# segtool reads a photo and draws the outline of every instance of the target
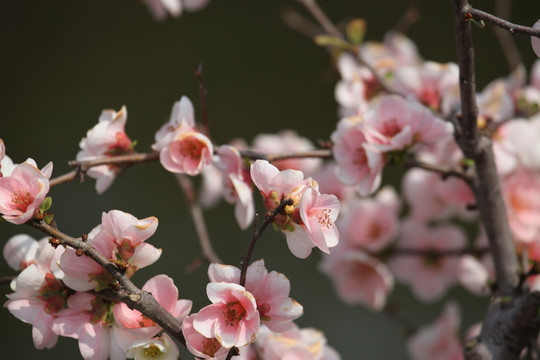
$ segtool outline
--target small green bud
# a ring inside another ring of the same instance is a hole
[[[41,211],[45,212],[45,211],[49,210],[52,205],[52,198],[50,197],[46,197],[42,203],[41,203],[39,207]]]
[[[351,43],[357,45],[361,44],[364,38],[366,31],[366,21],[363,19],[354,19],[347,24],[346,32],[347,36]]]
[[[48,212],[44,214],[43,220],[45,223],[50,225],[54,218],[54,214],[49,212]]]

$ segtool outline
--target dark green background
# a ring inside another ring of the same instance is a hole
[[[194,71],[203,62],[212,140],[221,144],[240,136],[249,142],[258,133],[293,128],[312,140],[328,139],[338,120],[333,92],[337,76],[325,51],[303,36],[285,26],[280,17],[280,10],[287,5],[305,13],[296,1],[213,0],[203,11],[160,23],[154,22],[145,7],[136,1],[53,1],[0,0],[0,136],[5,142],[9,156],[18,163],[32,156],[41,168],[49,161],[54,161],[54,176],[70,171],[67,162],[75,157],[80,139],[95,124],[102,109],[128,106],[127,134],[138,141],[137,151],[148,151],[156,130],[168,119],[173,102],[185,94],[193,100],[199,118],[198,94]],[[93,179],[58,186],[51,191],[56,218],[61,229],[74,236],[86,233],[99,223],[102,210],[119,209],[140,217],[157,216],[161,224],[150,242],[164,250],[160,261],[136,274],[134,281],[141,286],[151,276],[164,272],[174,278],[183,298],[193,299],[195,311],[206,305],[206,268],[201,268],[187,276],[183,270],[199,252],[194,229],[174,177],[155,163],[132,167],[104,195],[96,196]],[[268,268],[286,274],[292,284],[292,296],[304,306],[305,314],[298,322],[303,327],[311,326],[321,329],[344,359],[404,359],[403,330],[394,318],[358,307],[345,306],[335,295],[328,279],[317,271],[319,256],[316,250],[308,260],[297,259],[288,250],[282,235],[269,230],[255,249],[254,258],[264,257]],[[455,61],[455,47],[449,1],[418,1],[423,18],[409,31],[424,58],[441,62]],[[398,21],[407,6],[407,1],[395,0],[363,1],[327,0],[320,3],[335,22],[358,17],[368,19],[368,39],[378,40]],[[71,339],[61,339],[55,349],[40,351],[33,348],[30,326],[22,323],[1,309],[1,359],[40,359],[78,358],[77,342]],[[236,264],[247,247],[250,233],[238,231],[230,205],[223,204],[207,213],[209,231],[217,252],[227,263]],[[507,69],[501,51],[488,26],[486,30],[476,30],[478,82],[483,86],[492,78],[505,75]],[[432,321],[439,312],[444,301],[427,305],[417,303],[406,288],[398,287],[390,299],[399,304],[398,315],[416,326]],[[485,300],[455,290],[451,293],[458,296],[466,326],[482,318]],[[515,21],[528,25],[535,22],[540,11],[537,0],[514,1]],[[2,244],[13,234],[23,232],[42,237],[30,229],[2,222],[0,229]],[[534,59],[527,37],[515,35],[528,66]],[[2,261],[0,275],[15,275]],[[491,11],[492,1],[480,1],[476,5]],[[386,179],[396,182],[396,173],[386,172]],[[5,285],[0,291],[2,296],[10,290]]]

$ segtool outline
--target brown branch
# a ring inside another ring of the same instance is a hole
[[[500,27],[497,26],[493,28],[494,33],[498,40],[502,51],[506,58],[509,68],[511,72],[523,63],[521,56],[511,33]],[[495,13],[498,18],[511,18],[511,0],[496,0],[495,5]]]
[[[476,19],[482,20],[488,22],[501,28],[509,31],[511,34],[520,33],[540,38],[540,29],[535,29],[531,27],[524,26],[512,23],[501,18],[478,9],[474,8],[467,3],[462,9],[464,14],[468,17],[473,17]]]
[[[332,154],[331,150],[327,149],[315,149],[317,150],[302,151],[298,152],[267,154],[262,153],[249,150],[240,150],[241,156],[253,160],[266,160],[270,162],[287,159],[298,158],[313,158],[330,159],[332,158]]]
[[[46,234],[59,241],[58,245],[68,246],[75,249],[80,249],[84,255],[88,256],[97,263],[110,274],[118,283],[122,289],[115,295],[116,299],[125,303],[131,308],[137,310],[158,324],[183,344],[185,345],[185,340],[182,331],[181,322],[164,309],[155,299],[150,293],[143,291],[135,286],[125,275],[124,271],[120,269],[112,262],[99,253],[93,246],[79,238],[74,238],[67,235],[42,221],[30,220],[26,224],[41,231]],[[106,295],[113,296],[112,293],[103,293]]]
[[[284,22],[290,27],[298,32],[311,39],[315,37],[324,33],[324,30],[300,14],[294,9],[290,7],[284,7],[281,11],[281,17]]]
[[[82,182],[82,177],[90,168],[102,165],[129,165],[139,163],[155,161],[159,159],[159,152],[154,152],[152,153],[137,153],[125,155],[104,157],[93,160],[83,161],[70,161],[69,165],[77,168],[70,172],[52,179],[49,182],[51,187],[64,183],[72,181],[77,177],[81,177]]]
[[[455,177],[460,179],[466,182],[474,191],[475,177],[469,174],[462,169],[449,167],[444,165],[424,163],[424,162],[414,159],[406,159],[404,165],[411,168],[419,168],[428,171],[437,173],[441,175],[444,180],[450,177]]]
[[[198,82],[199,88],[199,92],[200,100],[202,115],[202,120],[206,136],[210,137],[210,133],[209,126],[207,111],[206,96],[206,90],[202,78],[202,62],[198,68],[195,72]]]
[[[405,248],[401,248],[397,247],[392,250],[392,255],[415,256],[429,256],[444,257],[459,256],[467,254],[470,254],[474,256],[479,256],[489,252],[489,248],[469,248],[449,249],[445,250],[431,249],[423,249]]]
[[[196,199],[196,193],[192,182],[185,174],[176,174],[176,178],[184,193],[186,202],[193,219],[200,244],[202,248],[202,258],[207,261],[213,263],[222,263],[221,259],[216,254],[213,249],[207,229],[202,209]]]

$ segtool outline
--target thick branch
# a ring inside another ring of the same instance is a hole
[[[74,238],[67,235],[42,221],[30,220],[26,224],[37,229],[59,241],[58,245],[62,245],[71,247],[75,249],[80,249],[82,253],[92,259],[113,276],[114,279],[118,282],[122,289],[115,295],[118,300],[127,304],[130,308],[138,310],[146,316],[154,321],[164,329],[185,345],[185,340],[182,332],[181,323],[161,306],[150,293],[143,291],[138,288],[126,277],[124,272],[97,251],[93,246],[79,238]],[[111,293],[104,293],[104,295],[112,296]]]

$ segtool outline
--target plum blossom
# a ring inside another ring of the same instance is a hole
[[[398,195],[392,187],[386,186],[378,192],[376,196],[372,198],[351,198],[346,204],[348,211],[340,220],[337,224],[341,237],[341,247],[361,249],[365,251],[373,252],[377,252],[382,250],[389,245],[396,235],[399,228],[399,221],[398,217],[401,204]]]
[[[304,180],[303,172],[291,169],[280,171],[274,166],[265,161],[257,160],[251,167],[251,178],[263,197],[266,209],[270,214],[283,201],[292,199],[292,205],[287,205],[282,213],[274,217],[274,222],[286,235],[288,247],[295,256],[305,258],[311,253],[311,249],[316,246],[324,252],[329,253],[329,248],[337,245],[339,236],[337,228],[334,223],[338,216],[340,204],[338,199],[334,195],[322,194],[318,191],[318,185],[310,178]]]
[[[404,66],[397,69],[394,74],[393,88],[404,95],[412,94],[420,102],[429,108],[443,113],[448,114],[459,101],[459,87],[458,78],[459,72],[458,67],[455,63],[441,64],[427,61],[418,66]]]
[[[533,50],[538,57],[540,57],[540,38],[539,38],[532,36],[531,37],[531,43]],[[540,29],[540,20],[537,20],[533,26],[534,29]]]
[[[235,204],[235,217],[241,229],[246,229],[252,222],[255,214],[255,210],[251,182],[248,169],[240,155],[239,151],[235,147],[228,145],[222,145],[217,150],[217,158],[216,165],[223,173],[223,196],[227,202]]]
[[[243,287],[237,284],[221,282],[219,283],[209,283],[207,286],[207,294],[210,300],[214,304],[206,306],[202,309],[194,316],[193,323],[193,328],[199,333],[208,339],[215,338],[224,348],[239,347],[247,345],[255,340],[260,327],[260,318],[256,303],[254,296]]]
[[[196,313],[185,318],[182,324],[182,330],[184,337],[186,340],[186,345],[189,351],[194,355],[200,358],[224,360],[229,352],[228,348],[223,347],[215,337],[209,338],[202,335],[193,328],[193,321]]]
[[[377,144],[376,146],[383,151],[387,151],[404,150],[415,144],[435,144],[450,137],[452,130],[451,125],[443,120],[434,116],[427,108],[412,100],[408,100],[395,95],[383,96],[367,110],[364,115],[365,121],[367,125],[375,129],[384,136],[385,141]]]
[[[398,242],[396,253],[389,261],[388,265],[396,278],[400,281],[409,284],[418,299],[425,302],[432,302],[443,296],[450,286],[456,282],[459,259],[454,256],[440,256],[436,253],[448,250],[460,250],[466,245],[465,235],[461,229],[452,225],[443,225],[433,228],[429,228],[422,223],[412,220],[407,220],[402,223],[401,236]],[[410,256],[398,253],[400,248],[412,250],[424,251],[426,255],[418,256]]]
[[[296,326],[286,332],[280,333],[274,333],[266,327],[262,326],[256,343],[256,347],[264,360],[340,360],[341,358],[337,352],[331,347],[327,345],[326,339],[323,333],[313,328],[308,328],[300,329]]]
[[[289,297],[290,287],[290,282],[283,274],[273,271],[269,273],[264,264],[264,260],[261,259],[251,264],[247,269],[245,289],[251,293],[255,298],[259,314],[262,322],[270,329],[277,332],[285,331],[293,326],[292,320],[294,320],[301,316],[303,312],[303,307],[294,300]],[[208,270],[208,274],[211,282],[216,283],[222,282],[229,283],[239,283],[240,279],[240,269],[234,266],[215,264],[211,264]]]
[[[162,252],[153,246],[144,242],[154,233],[157,227],[158,221],[155,217],[151,217],[139,220],[132,215],[118,210],[112,210],[102,214],[102,223],[93,229],[88,235],[88,242],[102,255],[108,259],[124,267],[127,276],[131,276],[136,270],[149,265],[156,261]],[[60,260],[60,268],[65,272],[64,282],[70,287],[78,291],[94,290],[99,291],[108,287],[113,280],[112,276],[93,260],[85,256],[77,256],[74,249],[68,248]]]
[[[81,149],[77,154],[76,161],[88,161],[100,158],[128,154],[133,153],[133,145],[131,140],[127,135],[124,130],[127,118],[127,110],[124,105],[118,112],[109,109],[103,110],[100,115],[98,124],[88,131],[86,137],[82,139],[79,145]],[[101,165],[89,168],[86,174],[91,177],[96,179],[96,190],[99,195],[109,188],[120,168],[115,165]]]
[[[540,226],[537,220],[540,213],[540,173],[529,171],[525,169],[518,169],[503,179],[501,183],[503,195],[507,208],[507,214],[511,231],[516,241],[520,244],[528,246],[538,242],[538,238],[540,234]],[[540,259],[540,253],[538,253],[534,258]]]
[[[407,348],[410,355],[414,360],[460,360],[464,358],[462,345],[457,336],[459,329],[460,320],[459,309],[456,303],[446,303],[443,313],[436,322],[420,329],[407,340]]]
[[[12,173],[8,176],[0,177],[0,212],[5,220],[14,224],[21,224],[33,218],[40,205],[44,200],[49,190],[49,180],[51,176],[53,166],[51,161],[41,170],[39,170],[34,160],[29,157],[25,162],[14,167]]]
[[[165,275],[157,275],[148,280],[141,290],[151,293],[159,304],[174,317],[181,321],[189,314],[192,304],[191,300],[178,299],[178,290],[171,278]],[[131,309],[124,303],[119,303],[113,306],[113,312],[116,323],[119,327],[141,337],[150,338],[158,334],[162,329],[160,326],[137,310]]]
[[[177,360],[179,357],[179,351],[178,347],[172,338],[168,334],[164,333],[162,335],[156,338],[137,340],[131,344],[126,353],[126,357],[135,359],[136,360]]]
[[[311,141],[306,138],[299,136],[294,130],[283,130],[275,134],[259,134],[254,139],[251,148],[254,151],[266,154],[278,152],[282,153],[309,151],[315,148]],[[292,169],[301,171],[305,174],[312,174],[321,166],[321,160],[313,158],[297,159],[287,159],[275,161],[272,163],[280,170]]]
[[[184,173],[192,176],[201,173],[204,167],[212,162],[213,146],[209,138],[197,130],[195,125],[193,105],[187,97],[183,96],[179,101],[174,103],[171,115],[170,120],[166,123],[155,133],[155,142],[151,148],[160,152],[160,161],[164,168],[169,171],[175,173]]]
[[[92,294],[82,292],[78,292],[70,296],[67,301],[68,307],[60,311],[52,324],[52,331],[59,335],[78,339],[79,349],[84,360],[122,360],[126,358],[126,351],[130,344],[137,340],[137,337],[124,330],[118,328],[111,320],[109,314],[112,303],[99,298]]]
[[[37,241],[22,234],[11,238],[5,246],[3,252],[5,257],[12,257],[8,261],[12,267],[24,270],[11,282],[11,288],[15,292],[7,295],[9,299],[4,305],[13,315],[24,322],[32,324],[32,336],[36,349],[51,348],[56,344],[58,337],[51,329],[52,324],[57,314],[64,306],[69,290],[61,283],[62,273],[56,268],[56,263],[64,250],[63,248],[53,248],[48,242],[47,238]]]
[[[352,197],[356,194],[355,188],[354,186],[346,185],[339,181],[336,174],[336,163],[333,161],[328,161],[322,168],[313,175],[313,177],[319,185],[319,191],[323,193],[333,194],[342,202],[340,212],[341,214],[343,211],[343,207],[346,206],[346,200]]]
[[[393,276],[386,265],[371,257],[362,251],[350,249],[341,249],[341,245],[336,251],[329,255],[324,256],[320,266],[320,270],[330,277],[339,296],[343,301],[350,305],[362,304],[376,311],[381,310],[385,306],[387,297],[392,290],[394,285],[394,280]]]
[[[344,118],[338,122],[336,131],[332,132],[331,139],[333,143],[333,156],[337,165],[336,170],[336,175],[341,182],[347,185],[357,185],[357,189],[360,194],[364,196],[373,193],[380,185],[384,163],[384,157],[382,152],[374,144],[381,144],[385,142],[384,136],[365,124],[362,118],[357,117],[355,118]]]

